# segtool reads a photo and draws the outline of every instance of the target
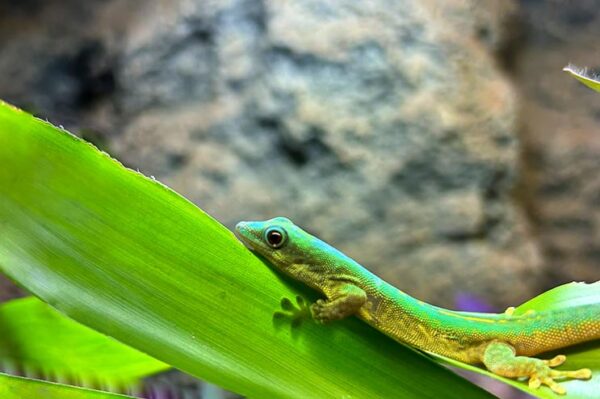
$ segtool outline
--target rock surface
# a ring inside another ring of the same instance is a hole
[[[37,2],[33,16],[12,5],[1,13],[0,70],[13,78],[0,84],[0,95],[78,131],[90,140],[101,138],[104,146],[125,163],[165,182],[231,228],[240,219],[260,219],[284,214],[352,256],[389,281],[419,297],[441,305],[453,306],[456,295],[466,291],[484,298],[499,309],[525,299],[537,290],[542,269],[535,239],[528,231],[526,220],[511,198],[519,159],[516,92],[498,67],[495,54],[503,49],[517,5],[509,1],[390,2],[382,0],[363,3],[347,0],[333,2],[240,0],[214,1],[148,1],[134,5],[123,0],[82,2],[73,1]]]
[[[523,49],[518,59],[516,71],[517,83],[523,93],[522,108],[524,129],[522,129],[524,178],[520,189],[547,262],[548,286],[564,281],[600,281],[600,155],[600,95],[566,76],[561,70],[569,62],[582,66],[588,66],[600,71],[600,41],[600,10],[598,1],[586,0],[566,4],[553,1],[550,6],[540,2],[528,2],[524,10],[524,24],[530,45]]]
[[[158,6],[146,6],[144,22],[130,31],[117,77],[122,84],[118,101],[127,121],[123,133],[111,141],[113,151],[126,162],[166,182],[230,227],[238,220],[286,215],[330,242],[392,282],[418,296],[451,307],[457,292],[469,291],[501,306],[528,298],[540,269],[535,243],[527,233],[523,218],[508,196],[515,179],[517,160],[515,92],[496,66],[492,52],[502,45],[503,20],[514,12],[513,3],[495,2],[493,12],[474,2],[422,2],[372,2],[361,6],[350,0],[327,5],[320,1],[290,2],[229,1],[198,5],[187,3],[167,15]]]

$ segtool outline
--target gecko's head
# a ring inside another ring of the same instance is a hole
[[[305,259],[315,252],[309,249],[314,248],[314,241],[318,240],[295,225],[288,219],[283,217],[278,217],[264,221],[246,221],[238,223],[235,229],[236,234],[245,245],[266,258],[279,268],[284,269],[291,264],[306,263],[310,263],[309,259]]]

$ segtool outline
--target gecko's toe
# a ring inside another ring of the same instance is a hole
[[[556,367],[562,364],[566,361],[566,356],[564,355],[558,355],[553,358],[548,360],[543,360],[544,364],[550,367]]]
[[[537,373],[534,373],[529,379],[528,386],[532,389],[538,389],[542,384],[547,386],[553,391],[558,394],[563,395],[566,393],[566,389],[554,381],[553,377],[549,376],[545,373],[541,373],[547,375],[541,376]]]
[[[591,378],[592,374],[591,370],[587,368],[583,368],[583,369],[567,371],[568,370],[550,370],[549,376],[553,378],[564,378],[579,379],[586,380]]]
[[[291,322],[291,326],[295,328],[301,325],[304,320],[310,317],[310,310],[307,305],[305,300],[302,297],[298,296],[296,298],[296,305],[290,299],[285,297],[281,299],[280,304],[281,310],[275,311],[273,314],[273,320],[280,320],[289,319]]]
[[[280,304],[281,308],[285,311],[286,311],[290,312],[295,310],[296,309],[294,305],[290,299],[286,297],[285,297],[281,299]]]
[[[586,368],[582,369],[573,372],[577,375],[572,378],[581,379],[585,379],[583,380],[591,379],[592,375],[592,371],[590,369]]]
[[[555,382],[551,377],[546,377],[548,378],[544,378],[542,382],[549,387],[554,392],[560,395],[565,395],[567,391],[566,390],[563,386]]]
[[[591,378],[592,374],[591,370],[587,368],[576,370],[571,371],[557,370],[552,370],[549,375],[554,378],[566,378],[579,379],[586,380]]]
[[[286,318],[287,316],[286,314],[280,311],[277,311],[273,313],[273,319],[280,320]]]
[[[534,389],[536,389],[540,387],[541,386],[541,382],[540,378],[536,375],[533,375],[535,376],[530,377],[528,384],[529,388]]]
[[[543,385],[547,386],[554,392],[560,395],[566,394],[566,389],[555,381],[557,379],[571,378],[572,379],[583,379],[583,380],[591,378],[592,374],[591,370],[586,368],[582,369],[569,371],[565,370],[554,370],[549,367],[555,367],[564,363],[567,357],[563,355],[559,355],[549,360],[543,360],[543,367],[539,367],[535,374],[530,378],[529,383],[530,387],[536,384],[535,379],[539,379]]]
[[[547,386],[553,391],[558,394],[563,395],[566,393],[566,389],[554,381],[553,377],[549,376],[547,373],[543,372],[541,377],[537,372],[530,376],[528,383],[529,388],[534,389],[538,389],[542,384]]]

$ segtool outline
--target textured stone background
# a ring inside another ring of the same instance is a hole
[[[444,306],[454,306],[457,295],[468,291],[499,309],[520,302],[543,289],[564,281],[600,279],[600,179],[599,97],[559,72],[569,60],[585,65],[598,60],[598,12],[593,0],[577,2],[444,1],[400,2],[222,0],[218,1],[38,1],[2,2],[0,6],[0,96],[87,138],[131,166],[172,186],[229,227],[239,220],[285,215],[335,245],[398,286],[419,297]]]
[[[126,44],[117,78],[124,84],[117,100],[128,120],[122,132],[111,141],[111,148],[120,158],[169,184],[229,226],[241,219],[286,215],[348,252],[389,280],[412,289],[421,296],[449,304],[458,290],[493,295],[498,301],[527,296],[539,266],[533,241],[526,235],[523,220],[507,198],[514,178],[518,152],[515,143],[515,95],[507,81],[496,71],[485,42],[480,41],[473,12],[465,3],[447,9],[408,2],[390,8],[384,0],[359,7],[354,1],[338,2],[332,8],[317,2],[219,2],[183,8],[166,19],[160,7],[148,7],[146,18],[165,24]],[[473,272],[478,279],[463,278]]]
[[[0,2],[0,96],[97,144],[127,164],[170,185],[231,228],[239,220],[286,215],[349,254],[391,282],[422,299],[451,308],[467,292],[500,310],[564,281],[600,280],[600,97],[559,72],[568,61],[600,68],[600,11],[597,0],[563,1],[454,0],[396,1],[186,0],[133,2],[124,0],[24,0]],[[0,298],[11,298],[19,293],[5,280],[0,287]]]
[[[516,61],[516,80],[523,94],[521,112],[522,118],[523,176],[519,189],[544,256],[546,271],[554,281],[589,280],[600,280],[600,96],[580,85],[574,85],[561,74],[561,65],[568,61],[582,65],[589,64],[600,72],[600,3],[596,0],[582,0],[563,7],[563,2],[553,1],[554,7],[533,1],[524,11],[524,20],[528,30],[528,44]]]

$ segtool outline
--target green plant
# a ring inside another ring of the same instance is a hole
[[[81,388],[38,380],[8,375],[0,372],[0,397],[7,399],[40,398],[47,399],[130,399],[132,397],[93,390]]]
[[[64,316],[37,298],[27,297],[6,302],[0,306],[0,362],[6,367],[23,371],[27,374],[46,376],[59,381],[78,381],[80,385],[92,388],[113,388],[120,391],[135,391],[140,385],[142,378],[167,369],[169,366],[78,323]]]
[[[582,83],[595,91],[600,92],[600,79],[596,76],[591,75],[586,68],[580,68],[574,65],[570,64],[563,68],[563,71],[567,72],[570,74]]]
[[[6,104],[0,102],[0,270],[68,317],[193,375],[251,397],[288,398],[304,397],[485,398],[488,394],[435,363],[431,358],[393,341],[353,318],[327,327],[308,322],[296,327],[272,319],[282,297],[302,296],[313,299],[315,294],[283,278],[241,245],[229,231],[197,207],[162,184],[126,168],[87,143]],[[585,364],[600,373],[598,344],[581,349],[569,358],[569,368],[579,357],[592,356]],[[566,383],[570,399],[581,398],[596,382],[574,381]],[[554,306],[553,293],[536,301],[536,306]],[[586,297],[597,301],[600,290],[597,284],[586,290]],[[556,398],[548,389],[531,391],[540,398]],[[486,374],[484,370],[454,362],[456,366]],[[580,289],[566,288],[562,298],[573,296]],[[508,382],[527,391],[524,383]]]

